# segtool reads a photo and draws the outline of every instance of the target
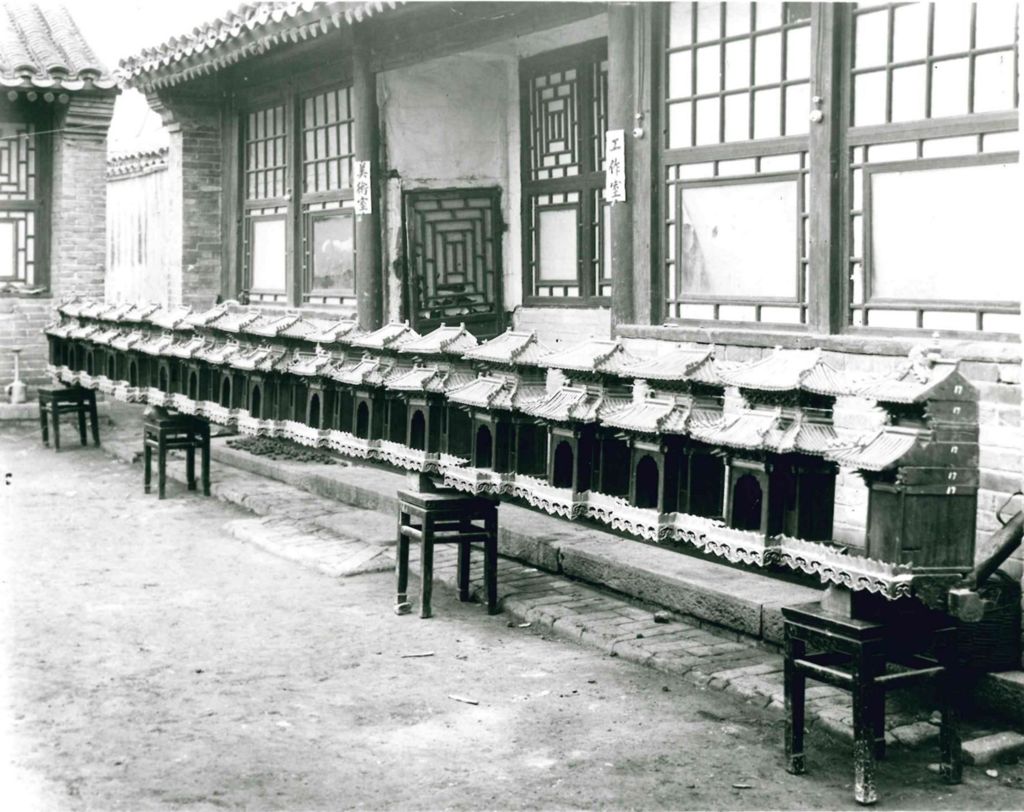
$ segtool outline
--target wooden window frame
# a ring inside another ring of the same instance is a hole
[[[799,142],[805,138],[809,176],[806,320],[801,324],[664,318],[664,327],[705,332],[710,328],[725,335],[788,333],[799,343],[798,335],[913,338],[932,328],[897,328],[854,325],[852,321],[853,295],[849,269],[851,238],[850,214],[852,194],[849,169],[850,147],[965,135],[981,136],[1019,130],[1019,112],[974,113],[935,119],[852,127],[852,91],[853,9],[845,4],[813,3],[811,7],[811,98],[822,100],[813,107],[822,111],[821,121],[811,124],[808,135],[669,149],[667,128],[668,6],[655,9],[652,49],[657,51],[654,98],[661,124],[655,151],[656,192],[653,196],[652,241],[661,246],[657,256],[663,300],[668,307],[667,249],[664,232],[669,194],[676,194],[667,177],[667,166],[787,154],[800,150]],[[939,330],[944,337],[996,342],[1005,340],[1008,334],[994,331]],[[986,303],[986,312],[1020,312],[1010,307]],[[935,301],[925,309],[933,311],[948,309],[950,303]],[[927,63],[950,58],[945,54]]]
[[[590,67],[608,58],[607,38],[601,38],[545,52],[520,61],[519,68],[521,212],[523,305],[530,307],[611,307],[611,296],[601,296],[591,289],[603,281],[599,269],[595,270],[595,245],[590,229],[600,216],[594,204],[595,193],[599,197],[605,183],[605,172],[599,166],[601,146],[595,139],[592,117],[593,85]],[[531,181],[529,83],[541,74],[573,68],[577,70],[580,107],[578,122],[579,130],[579,174],[575,176]],[[577,287],[577,295],[541,296],[534,294],[533,239],[537,227],[532,199],[538,195],[574,193],[579,194],[579,203],[553,204],[578,210],[577,278],[553,286]],[[602,108],[607,116],[607,104]]]

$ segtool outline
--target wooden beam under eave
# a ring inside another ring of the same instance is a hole
[[[379,119],[377,101],[376,75],[370,64],[368,45],[363,38],[357,37],[352,48],[353,81],[352,85],[354,145],[355,160],[370,162],[372,212],[358,215],[355,222],[357,318],[361,330],[372,330],[381,326],[383,309],[382,293],[380,211],[382,203],[380,192],[379,137]]]
[[[617,324],[634,323],[633,273],[634,267],[633,220],[633,189],[630,180],[637,168],[632,156],[635,139],[632,134],[636,104],[634,74],[634,7],[622,5],[610,5],[608,12],[608,130],[624,130],[626,146],[626,200],[611,203],[607,226],[610,230],[611,255],[612,303],[611,321],[613,329]]]

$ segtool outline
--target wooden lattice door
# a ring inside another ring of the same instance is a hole
[[[491,337],[503,330],[501,244],[503,227],[500,210],[500,188],[473,188],[464,189],[410,191],[405,194],[405,235],[407,263],[406,286],[409,318],[415,330],[424,333],[444,323],[451,325],[462,323],[478,337]]]

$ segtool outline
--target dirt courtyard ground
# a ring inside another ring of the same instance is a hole
[[[812,732],[808,776],[794,777],[783,772],[780,715],[519,627],[437,591],[433,620],[393,615],[393,578],[386,572],[335,580],[241,543],[221,530],[240,511],[170,486],[167,501],[143,495],[140,470],[111,461],[101,450],[70,445],[58,455],[40,446],[34,425],[6,425],[0,434],[0,548],[0,785],[4,809],[368,809],[640,808],[702,809],[851,808],[850,749]],[[894,749],[879,773],[882,808],[1023,808],[1018,767],[1002,768],[998,780],[969,768],[964,785],[946,788],[926,767],[933,754]]]

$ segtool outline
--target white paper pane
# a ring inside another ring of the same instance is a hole
[[[669,46],[672,47],[689,44],[692,38],[692,21],[691,12],[692,4],[688,2],[674,2],[670,4],[669,25]]]
[[[930,139],[923,142],[922,151],[922,157],[927,158],[975,154],[977,150],[977,135],[937,139]]]
[[[284,291],[286,283],[286,220],[282,219],[255,219],[251,221],[251,287],[258,290],[275,291]]]
[[[810,45],[810,27],[804,27],[787,32],[786,79],[793,79],[807,78],[810,74],[811,50]]]
[[[868,326],[875,327],[893,328],[902,329],[914,329],[917,325],[915,312],[909,311],[871,310],[868,314]]]
[[[767,90],[754,92],[754,138],[760,138],[776,137],[780,135],[780,88],[774,88]]]
[[[759,29],[778,27],[782,21],[782,2],[769,2],[766,0],[761,0],[755,3],[756,19],[756,27]]]
[[[679,317],[685,319],[708,320],[714,320],[714,309],[712,305],[698,305],[682,304],[679,309]]]
[[[764,322],[795,324],[800,323],[800,310],[797,308],[771,307],[763,307],[761,311],[761,320]]]
[[[1013,44],[1015,31],[1016,3],[1011,1],[990,0],[976,4],[976,48],[985,48]]]
[[[735,305],[724,305],[719,308],[719,319],[725,321],[756,321],[756,311],[753,306]]]
[[[872,178],[872,298],[927,299],[971,302],[981,300],[1013,301],[1018,291],[1006,281],[1019,277],[1020,265],[1016,243],[1022,219],[1019,164],[998,164],[990,165],[931,169],[875,174]]]
[[[886,88],[884,71],[874,73],[862,74],[855,76],[854,120],[855,126],[861,126],[885,123]]]
[[[700,42],[719,38],[721,34],[721,23],[720,4],[716,2],[699,2],[697,6],[697,41]]]
[[[934,311],[923,313],[922,328],[932,330],[952,330],[971,331],[977,329],[976,317],[974,313]]]
[[[697,93],[702,94],[712,92],[717,92],[720,88],[720,45],[697,48]]]
[[[781,33],[774,33],[755,38],[755,84],[769,84],[779,82],[781,78]]]
[[[932,107],[931,114],[933,118],[946,116],[961,115],[968,113],[968,89],[969,71],[968,58],[933,63],[932,71]]]
[[[746,2],[727,2],[725,7],[726,21],[726,35],[731,36],[746,33],[750,30],[751,18],[751,4]]]
[[[731,297],[795,297],[797,266],[797,187],[793,180],[684,188],[682,193],[683,225],[683,256],[682,269],[683,293]]]
[[[943,2],[934,4],[933,56],[964,51],[969,48],[970,38],[971,3],[963,2]]]
[[[1012,333],[1018,336],[1024,328],[1024,324],[1020,315],[1008,314],[984,314],[982,325],[985,331],[1003,332]]]
[[[748,87],[750,83],[750,43],[746,40],[727,43],[725,47],[725,89],[735,89]]]
[[[750,137],[749,130],[749,93],[742,93],[725,97],[725,142],[746,140]]]
[[[15,260],[16,238],[16,223],[9,221],[0,221],[0,278],[12,279],[18,276]]]
[[[786,135],[807,134],[809,127],[809,115],[810,111],[809,90],[809,84],[792,85],[786,88]]]
[[[921,120],[925,118],[925,102],[927,94],[926,85],[926,69],[924,65],[918,65],[894,70],[892,76],[893,85],[892,114],[892,122]]]
[[[756,174],[755,159],[751,158],[739,159],[723,161],[719,162],[719,176],[733,176],[752,175]]]
[[[987,134],[984,137],[983,144],[985,152],[1014,151],[1018,151],[1020,147],[1020,136],[1018,130]]]
[[[719,144],[719,97],[701,100],[696,103],[697,118],[696,127],[696,145]]]
[[[917,147],[916,142],[909,141],[887,144],[871,145],[868,150],[868,158],[871,163],[898,161],[913,160],[917,158]]]
[[[538,274],[540,281],[577,280],[578,241],[577,236],[577,209],[541,209],[539,216],[537,241],[539,247]]]
[[[925,59],[927,51],[928,4],[921,2],[899,7],[894,10],[894,32],[893,39],[894,61],[898,62]]]
[[[693,105],[689,102],[672,104],[668,106],[669,129],[669,148],[691,147],[691,110]]]
[[[761,168],[762,172],[772,172],[795,171],[800,168],[800,157],[797,153],[787,155],[767,156],[761,157]]]
[[[668,61],[668,72],[669,98],[688,97],[692,95],[692,88],[691,51],[685,51],[671,54]]]
[[[888,27],[886,10],[856,16],[856,24],[854,63],[855,67],[871,67],[885,64],[887,56],[887,39]]]
[[[1012,52],[1002,52],[978,56],[975,61],[974,94],[974,112],[1007,111],[1014,109],[1013,99],[1014,60]]]

